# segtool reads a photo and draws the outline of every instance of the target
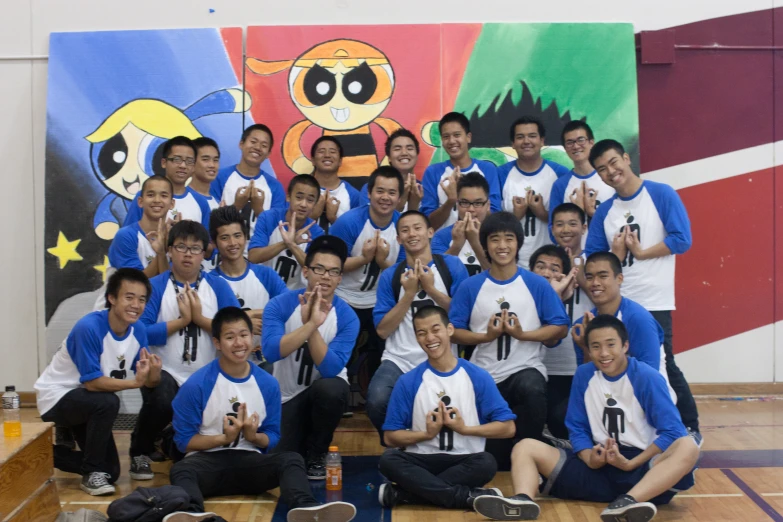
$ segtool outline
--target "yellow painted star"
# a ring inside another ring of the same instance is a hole
[[[83,258],[76,250],[81,240],[79,239],[70,242],[60,230],[58,237],[56,246],[48,249],[47,252],[58,258],[60,270],[64,268],[69,261],[81,261]]]
[[[93,265],[93,268],[98,271],[102,274],[102,281],[105,282],[106,280],[107,270],[110,266],[108,256],[104,255],[103,263],[98,265]]]

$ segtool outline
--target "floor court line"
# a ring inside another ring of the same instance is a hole
[[[760,508],[775,522],[783,522],[783,516],[779,513],[730,469],[721,469],[722,473],[725,475],[737,486]]]

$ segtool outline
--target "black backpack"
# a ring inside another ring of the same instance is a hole
[[[453,282],[451,274],[443,256],[439,254],[432,254],[433,261],[443,282],[449,297],[452,297],[451,292],[452,282]],[[402,275],[408,266],[404,260],[397,264],[397,266],[392,277],[392,288],[394,297],[396,303],[399,299],[399,297],[402,286],[400,280]]]
[[[190,503],[190,497],[184,489],[178,486],[167,485],[155,488],[140,487],[125,497],[113,501],[109,506],[107,512],[110,522],[159,522],[168,514],[187,509]]]

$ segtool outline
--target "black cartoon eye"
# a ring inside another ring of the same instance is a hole
[[[126,163],[128,154],[128,146],[122,134],[118,133],[102,144],[97,159],[98,173],[106,179],[110,178],[119,172]]]
[[[304,92],[307,99],[315,106],[321,106],[326,104],[334,97],[336,90],[336,81],[335,76],[322,67],[317,64],[306,73],[304,80]]]
[[[375,92],[378,82],[377,78],[372,70],[365,62],[345,75],[342,84],[342,91],[347,100],[355,104],[363,104],[367,102]]]

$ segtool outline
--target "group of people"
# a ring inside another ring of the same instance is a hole
[[[274,145],[273,132],[263,124],[250,125],[240,137],[241,163],[220,170],[219,146],[211,138],[172,138],[161,149],[164,174],[146,179],[108,251],[112,269],[101,305],[78,322],[35,385],[42,419],[56,423],[55,466],[82,475],[81,488],[92,495],[112,494],[121,468],[111,429],[120,407],[116,391],[140,388],[143,402],[131,440],[131,479],[153,479],[151,462],[172,458],[170,481],[189,492],[190,508],[166,520],[208,520],[203,497],[259,493],[279,486],[291,520],[351,520],[357,511],[348,502],[316,503],[307,481],[326,478],[325,455],[349,399],[348,361],[361,357],[371,376],[366,392],[366,411],[385,449],[378,467],[387,480],[378,490],[383,507],[421,503],[475,511],[497,520],[529,520],[538,517],[537,492],[562,498],[609,502],[603,520],[648,521],[675,493],[691,486],[701,444],[696,405],[671,349],[675,258],[692,244],[687,212],[673,188],[637,177],[620,142],[595,139],[584,121],[571,121],[560,136],[574,170],[541,158],[546,136],[544,125],[533,117],[519,117],[508,130],[518,159],[500,167],[470,157],[470,120],[452,111],[438,122],[442,143],[449,160],[428,166],[420,183],[414,173],[420,150],[416,136],[404,128],[390,134],[385,149],[389,165],[377,167],[364,187],[354,187],[339,176],[344,151],[337,137],[322,135],[311,148],[314,173],[293,176],[287,188],[260,168]],[[512,471],[514,496],[504,498],[498,489],[484,487],[500,469]]]

